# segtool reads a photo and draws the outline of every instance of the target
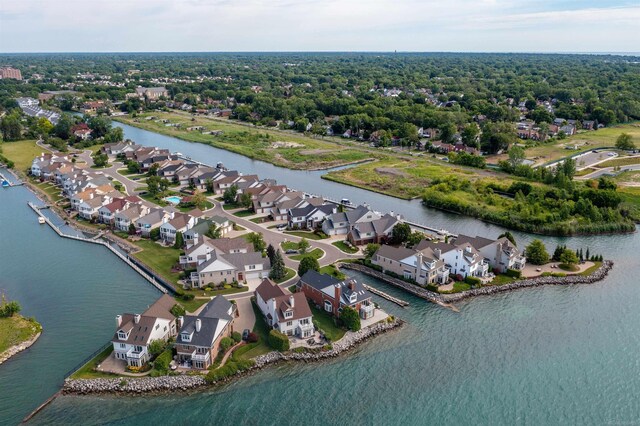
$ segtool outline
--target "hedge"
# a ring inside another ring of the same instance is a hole
[[[282,352],[289,350],[289,341],[288,337],[284,334],[276,330],[271,330],[269,333],[268,340],[269,344],[272,348]]]
[[[481,284],[481,280],[479,278],[471,276],[467,276],[464,281],[472,286],[476,286]]]
[[[163,352],[155,359],[154,366],[155,369],[162,372],[166,372],[173,357],[172,350],[168,349]]]
[[[507,269],[505,273],[505,275],[506,275],[513,278],[521,278],[522,273],[520,272],[522,271],[511,269]]]

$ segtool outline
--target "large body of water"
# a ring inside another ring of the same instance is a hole
[[[66,396],[58,398],[32,421],[36,424],[263,424],[545,424],[632,424],[640,420],[640,335],[637,331],[640,315],[640,234],[563,239],[543,238],[552,250],[557,242],[589,249],[617,262],[608,279],[590,286],[533,288],[459,303],[460,313],[454,313],[391,288],[384,289],[412,303],[406,310],[376,298],[386,310],[408,321],[405,327],[372,340],[345,357],[314,365],[279,365],[218,389],[187,395],[178,394],[159,397]],[[114,315],[126,310],[141,310],[160,294],[102,247],[60,239],[50,230],[39,225],[25,203],[31,196],[25,188],[14,188],[0,192],[0,287],[23,304],[25,315],[36,315],[46,330],[37,345],[0,366],[0,424],[14,424],[57,389],[65,373],[107,340],[113,331]],[[474,220],[426,209],[417,202],[403,201],[318,179],[322,173],[291,171],[199,144],[193,144],[122,125],[126,136],[141,144],[165,147],[211,164],[221,161],[228,167],[270,178],[304,191],[371,204],[375,209],[400,212],[410,219],[452,231],[494,237],[503,229]],[[515,233],[521,247],[532,237]],[[361,277],[368,283],[385,286],[367,277]]]

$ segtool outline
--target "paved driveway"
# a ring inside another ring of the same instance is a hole
[[[243,330],[246,329],[252,330],[256,320],[254,311],[251,304],[251,299],[248,297],[241,298],[235,299],[237,308],[239,313],[239,317],[234,320],[234,330],[242,333]]]

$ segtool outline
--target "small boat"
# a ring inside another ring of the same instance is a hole
[[[7,188],[10,187],[10,183],[6,180],[3,180],[1,185],[2,185],[3,188]]]
[[[344,198],[339,202],[343,205],[348,206],[352,205],[352,203],[349,199],[345,198]]]
[[[46,223],[44,217],[40,216],[38,218],[38,223],[40,224],[44,224]]]

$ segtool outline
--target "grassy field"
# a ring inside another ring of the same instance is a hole
[[[335,325],[334,318],[331,314],[318,309],[314,306],[310,304],[311,312],[312,310],[313,319],[317,324],[319,328],[323,330],[325,334],[332,342],[336,342],[342,338],[347,331]]]
[[[324,251],[318,248],[316,248],[304,254],[299,254],[290,256],[290,259],[297,261],[301,261],[304,257],[312,257],[316,259],[319,259],[324,256]]]
[[[527,158],[532,159],[537,158],[537,163],[545,163],[550,161],[554,161],[575,153],[603,147],[613,147],[618,136],[622,133],[629,133],[636,142],[640,140],[640,123],[632,123],[605,128],[595,131],[582,132],[553,144],[545,145],[527,149],[526,152]],[[565,146],[577,146],[578,150],[567,150]]]
[[[635,156],[633,157],[621,157],[609,160],[594,166],[598,168],[615,167],[620,166],[618,167],[633,165],[640,165],[640,156]]]
[[[308,239],[309,240],[319,240],[327,238],[327,236],[323,234],[319,235],[316,233],[304,231],[284,231],[284,234],[292,235],[295,236]]]
[[[155,112],[140,115],[136,121],[130,117],[118,117],[114,119],[130,125],[193,142],[203,143],[280,166],[293,169],[308,170],[329,168],[366,160],[371,158],[371,153],[357,149],[345,148],[333,142],[306,137],[299,134],[266,129],[253,128],[230,121],[203,117],[193,117],[189,114],[174,112]],[[223,131],[222,135],[215,135],[204,134],[200,131],[186,131],[187,127],[202,126],[207,131]],[[175,124],[180,124],[179,128],[172,126],[167,126],[163,123],[144,119],[152,115],[160,119],[166,119]]]
[[[320,268],[319,273],[324,274],[331,275],[340,280],[342,280],[346,279],[346,275],[341,272],[340,271],[336,266],[332,264],[333,265],[327,265]]]
[[[174,284],[177,284],[181,272],[174,272],[170,269],[179,261],[180,250],[169,247],[164,247],[150,240],[141,240],[133,243],[143,250],[132,254],[132,255],[160,274],[161,275]]]
[[[22,343],[30,339],[42,330],[39,323],[30,320],[20,315],[15,315],[12,317],[4,318],[0,318],[0,353],[15,345]]]
[[[98,354],[70,376],[70,378],[75,379],[83,379],[106,378],[113,378],[118,376],[114,374],[100,372],[95,370],[98,364],[105,360],[113,351],[113,345],[108,345],[103,351]]]
[[[55,203],[59,201],[64,199],[64,197],[60,195],[61,191],[58,187],[49,182],[40,182],[34,184],[39,188]]]
[[[38,156],[43,152],[49,152],[44,149],[36,145],[36,140],[22,140],[24,141],[8,142],[1,143],[3,155],[14,162],[16,170],[24,171],[31,167],[33,159]]]
[[[347,245],[344,241],[338,241],[333,243],[332,244],[332,245],[340,249],[343,253],[353,254],[358,252],[358,249],[352,247]]]
[[[322,176],[322,178],[404,199],[411,199],[421,196],[424,188],[428,186],[433,179],[442,177],[446,175],[451,176],[455,175],[471,179],[475,179],[484,176],[498,176],[496,172],[478,169],[472,170],[465,168],[436,163],[431,160],[422,158],[409,160],[388,157],[379,161],[362,164],[351,168],[330,172]]]

